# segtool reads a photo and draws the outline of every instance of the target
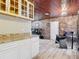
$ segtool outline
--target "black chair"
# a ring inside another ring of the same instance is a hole
[[[62,36],[60,35],[56,35],[56,39],[55,43],[58,43],[59,44],[59,48],[63,48],[67,49],[66,40],[66,35],[65,32]]]

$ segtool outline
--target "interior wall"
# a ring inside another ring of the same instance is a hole
[[[43,20],[41,21],[43,24],[43,29],[42,27],[43,31],[42,34],[44,37],[44,39],[50,39],[50,22],[47,20]]]
[[[58,17],[58,18],[53,18],[53,19],[50,19],[50,21],[48,21],[49,19],[46,19],[42,21],[43,22],[43,26],[45,26],[43,27],[44,31],[43,34],[45,38],[50,39],[50,25],[46,25],[46,24],[49,24],[49,22],[51,22],[51,21],[58,21],[59,22],[59,34],[61,34],[62,35],[65,30],[67,32],[73,31],[74,33],[75,37],[77,33],[77,20],[78,20],[78,15],[74,15],[74,16]],[[45,24],[45,25],[44,25]]]
[[[50,22],[50,39],[54,41],[56,40],[56,35],[59,35],[59,22],[57,21],[52,21],[54,22]]]
[[[75,32],[74,33],[75,36],[77,32],[77,25],[78,15],[73,15],[75,16],[72,16],[60,17],[52,19],[50,20],[53,21],[59,21],[59,33],[62,34],[63,34],[64,31],[70,32],[71,31]]]

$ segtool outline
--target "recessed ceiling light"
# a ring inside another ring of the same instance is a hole
[[[66,16],[67,14],[67,0],[62,0],[61,9],[62,7],[61,14],[62,16]]]
[[[45,13],[45,15],[49,15],[49,13]]]
[[[62,11],[61,16],[66,16],[67,14],[67,12],[63,12]]]

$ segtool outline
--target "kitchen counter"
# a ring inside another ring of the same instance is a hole
[[[31,39],[26,39],[28,40],[24,39],[23,40],[15,41],[10,42],[2,44],[0,44],[0,59],[32,59],[32,43]]]
[[[32,43],[32,58],[38,55],[39,51],[39,35],[32,35],[32,39],[31,37]]]
[[[39,37],[39,35],[32,35],[32,37]]]
[[[29,33],[24,33],[24,34],[22,33],[22,34],[18,34],[14,37],[15,34],[11,34],[11,37],[10,38],[12,38],[12,39],[6,39],[7,37],[5,37],[6,35],[3,35],[4,36],[4,38],[1,35],[0,38],[4,39],[4,40],[2,40],[0,39],[0,43],[3,43],[3,44],[0,44],[0,59],[5,59],[6,57],[7,59],[32,59],[34,57],[38,55],[39,52],[39,36],[38,35],[32,35],[32,36]],[[23,38],[20,38],[21,35]],[[15,40],[14,38],[16,38]],[[24,40],[23,38],[25,38]],[[24,34],[26,34],[24,35]],[[17,41],[17,40],[19,40]],[[3,58],[2,58],[3,57]],[[17,58],[18,57],[18,58]]]

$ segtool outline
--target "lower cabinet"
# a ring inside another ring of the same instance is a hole
[[[27,40],[23,40],[10,43],[2,44],[0,46],[0,59],[32,59],[32,49],[31,51],[32,47],[31,49],[32,44],[31,46],[31,40],[29,39]]]
[[[0,47],[0,59],[18,59],[17,49],[17,45],[13,42],[9,43],[1,44]]]
[[[22,41],[17,44],[19,44],[18,49],[19,55],[19,59],[32,59],[32,43],[30,39],[26,41]]]
[[[34,37],[30,40],[32,40],[32,58],[38,55],[39,51],[39,36],[35,36],[37,37]]]
[[[31,39],[23,40],[11,42],[10,43],[0,44],[0,59],[31,59],[37,55],[38,55],[39,51],[39,37],[34,37]]]
[[[11,47],[13,48],[10,48],[6,50],[0,52],[0,59],[17,59],[18,57],[17,58],[18,54],[17,56],[17,51],[16,47]]]

